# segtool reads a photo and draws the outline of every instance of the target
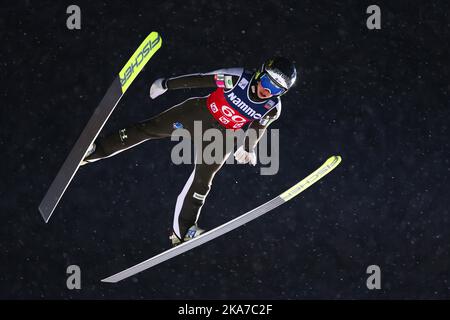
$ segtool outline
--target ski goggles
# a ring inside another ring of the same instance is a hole
[[[279,86],[272,81],[268,74],[263,74],[260,78],[260,82],[262,87],[267,90],[269,90],[271,94],[276,96],[281,94],[285,92],[287,90],[286,89]]]

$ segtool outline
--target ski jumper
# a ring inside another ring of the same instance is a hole
[[[236,130],[248,126],[261,133],[253,141],[250,137],[245,141],[246,151],[253,150],[267,127],[280,116],[281,104],[279,97],[274,97],[264,100],[258,98],[256,92],[256,83],[252,72],[241,68],[223,69],[203,74],[186,75],[165,80],[164,84],[169,90],[185,88],[215,88],[214,92],[204,97],[193,97],[182,102],[145,121],[123,128],[108,136],[99,138],[95,141],[96,151],[85,159],[91,161],[107,158],[133,147],[147,140],[171,137],[174,130],[181,127],[189,131],[194,139],[194,121],[202,121],[202,133],[211,128],[220,129],[225,136],[226,129]],[[219,163],[206,164],[196,158],[194,168],[185,185],[177,198],[174,211],[173,230],[178,237],[182,239],[190,227],[197,223],[202,207],[211,188],[213,178],[233,151],[233,149],[228,150],[224,142],[223,160]],[[210,141],[200,146],[202,149]]]

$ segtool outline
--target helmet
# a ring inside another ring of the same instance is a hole
[[[268,60],[263,64],[261,68],[257,73],[255,79],[258,80],[262,80],[263,84],[265,79],[269,87],[273,87],[273,88],[277,87],[280,89],[275,92],[271,90],[274,95],[281,95],[288,91],[296,82],[297,73],[295,65],[289,60],[285,58],[279,57],[275,57]]]

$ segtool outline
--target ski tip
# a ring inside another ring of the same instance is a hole
[[[286,202],[293,198],[308,188],[326,175],[337,167],[340,163],[342,159],[339,155],[330,157],[316,170],[305,178],[283,193],[278,196]]]
[[[158,32],[152,31],[141,44],[128,61],[119,73],[120,82],[123,95],[126,92],[128,88],[150,59],[160,48],[162,45],[162,39]]]
[[[341,160],[343,158],[339,155],[334,155],[329,158],[331,159],[337,159]]]
[[[339,155],[336,155],[329,157],[326,162],[326,164],[334,164],[332,165],[336,166],[342,161],[342,157]]]

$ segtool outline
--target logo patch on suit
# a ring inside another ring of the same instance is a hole
[[[264,106],[266,109],[270,109],[274,106],[275,102],[273,100],[269,100]]]
[[[239,82],[239,84],[238,84],[240,88],[245,89],[246,85],[247,87],[248,82],[249,81],[244,78],[242,78]]]

